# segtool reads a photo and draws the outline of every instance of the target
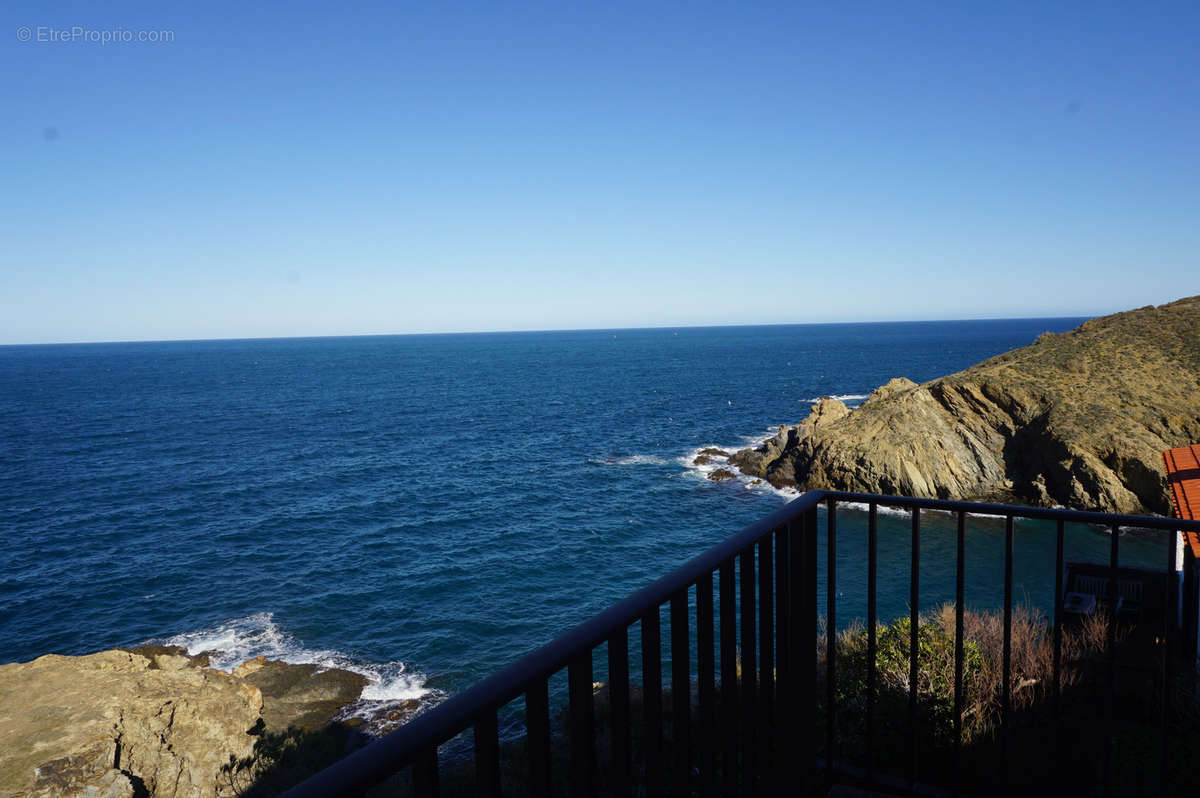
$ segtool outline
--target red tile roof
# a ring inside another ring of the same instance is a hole
[[[1200,520],[1200,443],[1163,451],[1163,459],[1176,510],[1176,516],[1183,519]],[[1184,538],[1195,556],[1200,557],[1200,533],[1189,532],[1184,534]]]

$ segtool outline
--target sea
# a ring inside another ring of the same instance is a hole
[[[1079,318],[1031,319],[11,346],[0,349],[0,664],[148,642],[180,644],[228,669],[255,655],[357,670],[371,680],[361,702],[347,711],[374,718],[407,701],[430,707],[570,628],[799,495],[745,478],[717,483],[706,478],[716,464],[694,465],[700,448],[744,448],[805,417],[816,398],[833,395],[853,407],[893,376],[926,381],[1083,322]],[[988,609],[1000,603],[1004,526],[981,518],[967,529],[967,603]],[[865,513],[849,506],[838,513],[839,625],[865,613]],[[909,517],[884,514],[880,540],[880,615],[887,619],[908,613]],[[1044,527],[1020,524],[1014,579],[1019,601],[1043,607],[1052,600],[1054,543]],[[930,609],[954,596],[954,533],[951,520],[930,514],[922,544],[921,605]],[[1067,559],[1107,561],[1107,532],[1071,527]],[[1122,548],[1122,564],[1161,563],[1161,543],[1133,536]]]

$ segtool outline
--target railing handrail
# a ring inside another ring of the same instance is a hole
[[[956,500],[880,495],[828,490],[805,492],[821,494],[819,500],[832,499],[836,501],[897,507],[927,509],[951,512],[966,512],[974,516],[1019,517],[1025,519],[1047,520],[1098,525],[1176,531],[1200,532],[1200,521],[1194,521],[1162,516],[1146,516],[1075,510],[1064,508],[1049,508]]]
[[[679,567],[481,681],[409,721],[392,732],[326,768],[283,794],[288,798],[357,794],[401,770],[426,748],[437,745],[470,728],[479,716],[520,696],[530,685],[563,669],[582,652],[589,651],[631,625],[766,536],[830,499],[839,502],[969,513],[973,515],[998,516],[1174,531],[1200,531],[1200,522],[1162,517],[1119,515],[1098,512],[821,490],[811,490],[690,560]]]

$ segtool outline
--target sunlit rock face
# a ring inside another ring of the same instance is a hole
[[[261,717],[262,695],[258,689],[223,672],[192,665],[189,657],[166,653],[151,657],[114,649],[81,657],[47,655],[30,662],[0,666],[0,791],[0,795],[71,796],[79,795],[124,796],[144,795],[207,798],[226,795],[220,791],[219,772],[230,756],[250,757],[255,739],[250,733]]]
[[[823,398],[801,424],[782,427],[777,435],[756,448],[735,453],[730,461],[749,474],[767,479],[776,485],[943,498],[989,499],[1125,513],[1168,513],[1170,507],[1161,464],[1161,451],[1200,439],[1200,296],[1157,307],[1149,307],[1092,320],[1065,334],[1043,334],[1031,345],[994,357],[967,370],[920,385],[899,377],[877,389],[853,412],[835,400]]]
[[[47,655],[30,662],[0,665],[0,796],[119,798],[224,798],[238,794],[236,782],[223,772],[230,762],[254,757],[254,744],[264,733],[323,728],[345,706],[358,699],[367,680],[360,674],[308,665],[295,665],[258,658],[246,662],[231,674],[208,667],[207,655],[189,656],[181,647],[146,646],[128,650],[111,650],[78,657]]]

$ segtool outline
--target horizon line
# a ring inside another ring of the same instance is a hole
[[[1087,314],[1016,316],[995,316],[967,318],[906,319],[856,321],[786,322],[711,324],[656,325],[628,327],[599,327],[469,330],[463,331],[422,331],[391,333],[361,333],[249,336],[91,340],[0,343],[0,348],[30,346],[72,346],[126,344],[231,342],[334,339],[345,338],[383,338],[388,337],[447,336],[583,332],[630,332],[656,330],[697,330],[729,328],[827,326],[862,324],[915,324],[1030,320],[1091,319],[1110,313]]]

